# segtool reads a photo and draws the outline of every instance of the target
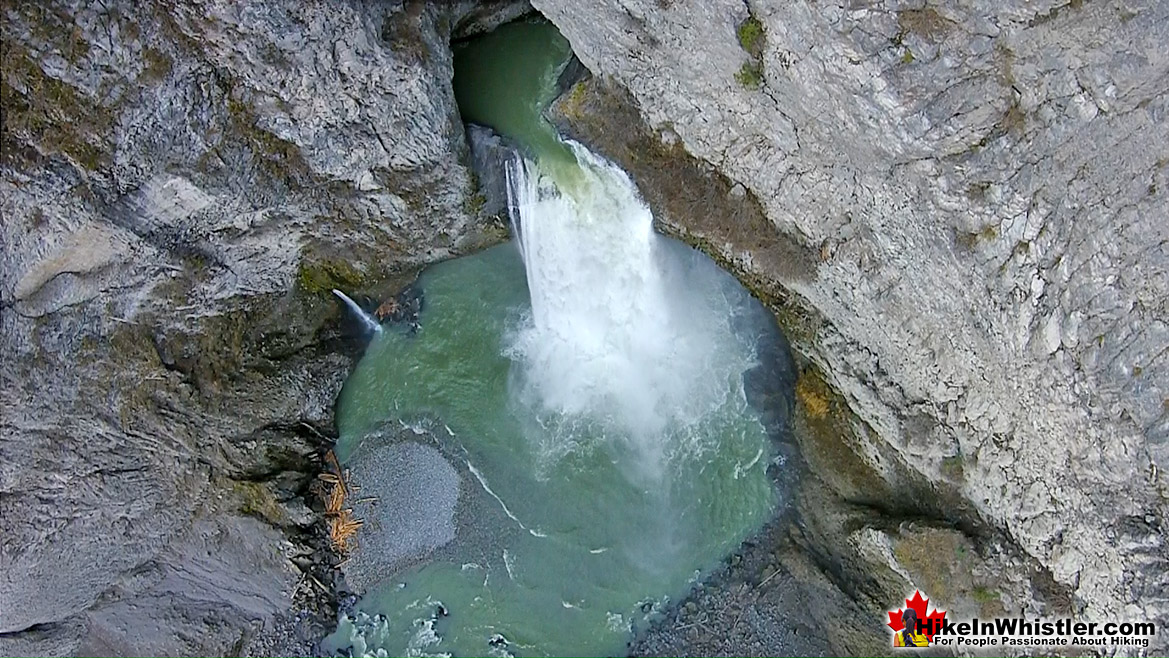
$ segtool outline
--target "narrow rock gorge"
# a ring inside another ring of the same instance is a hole
[[[423,267],[508,240],[499,137],[463,122],[452,91],[453,43],[534,10],[558,27],[581,64],[548,114],[560,129],[626,170],[652,210],[656,228],[709,254],[773,311],[799,363],[793,433],[809,471],[789,516],[761,531],[741,560],[753,579],[823,589],[823,602],[848,614],[823,621],[826,646],[836,653],[882,651],[884,614],[918,587],[957,613],[1156,621],[1152,650],[1165,650],[1169,613],[1169,216],[1169,1],[1090,1],[539,0],[505,1],[210,0],[2,1],[0,97],[0,653],[38,655],[309,655],[336,626],[339,556],[327,545],[318,481],[337,435],[334,405],[364,345],[330,290],[381,301],[399,293]],[[775,650],[737,612],[713,632],[728,641],[632,644],[633,653]],[[686,629],[694,600],[678,604],[651,633]],[[498,150],[471,153],[467,135]],[[713,586],[702,595],[715,602],[732,590]]]

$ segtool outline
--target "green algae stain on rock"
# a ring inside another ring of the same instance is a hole
[[[103,142],[104,135],[108,135],[115,122],[111,112],[66,82],[46,74],[37,60],[19,43],[6,43],[0,64],[0,94],[3,98],[3,130],[5,142],[11,139],[25,140],[45,154],[59,153],[66,156],[85,170],[95,171],[110,162],[110,154]],[[15,157],[15,150],[5,145],[5,158]]]
[[[326,293],[335,288],[346,290],[350,290],[361,287],[365,279],[365,275],[346,260],[338,258],[314,260],[306,256],[300,262],[297,274],[297,284],[303,290],[311,294]]]
[[[762,87],[764,72],[763,51],[766,44],[766,33],[762,23],[752,14],[739,25],[736,32],[740,46],[750,55],[750,61],[744,63],[734,77],[739,84],[749,90],[756,90]]]
[[[752,14],[740,24],[737,29],[737,36],[740,44],[743,49],[750,54],[755,57],[761,56],[763,47],[765,44],[765,32],[762,23]]]

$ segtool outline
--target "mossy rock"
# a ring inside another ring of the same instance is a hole
[[[978,231],[973,233],[961,232],[956,232],[955,239],[958,244],[969,250],[975,250],[981,246],[994,241],[999,235],[997,226],[992,224],[984,227]]]
[[[799,377],[796,388],[796,397],[804,408],[811,419],[820,420],[826,419],[830,410],[828,399],[822,387],[812,383],[816,378],[809,376]]]
[[[964,461],[961,455],[956,455],[943,458],[941,466],[941,472],[944,477],[954,482],[960,482],[964,480]]]
[[[487,203],[486,195],[481,192],[476,191],[466,196],[464,200],[464,211],[469,215],[476,217],[483,211]]]
[[[960,605],[977,610],[979,616],[990,617],[1003,612],[999,587],[1002,583],[988,581],[975,574],[986,570],[977,568],[985,562],[973,542],[961,532],[951,529],[909,526],[893,539],[893,554],[898,562],[909,574],[914,582],[938,602],[945,602],[949,606]]]
[[[906,34],[912,34],[927,40],[935,42],[942,40],[956,28],[956,24],[942,15],[930,6],[923,9],[912,9],[904,10],[898,13],[898,23],[902,36]]]
[[[173,67],[173,63],[170,57],[158,49],[148,48],[143,53],[144,67],[141,79],[146,82],[151,83],[156,83],[161,81],[169,75]]]
[[[41,152],[62,154],[85,170],[96,171],[111,160],[105,141],[112,131],[115,120],[112,112],[65,82],[46,75],[32,55],[19,43],[6,43],[0,64],[0,96],[3,100],[2,126],[5,142],[19,140],[35,145]],[[14,150],[5,145],[5,157],[11,157]]]
[[[239,502],[238,510],[241,514],[252,516],[275,526],[281,525],[287,521],[288,515],[271,491],[264,484],[250,481],[232,481],[232,490]]]
[[[226,106],[228,123],[252,154],[257,169],[273,181],[292,187],[305,184],[315,179],[315,175],[302,154],[299,146],[263,128],[252,106],[241,98],[250,92],[235,87],[231,82],[222,84],[227,100]]]
[[[763,51],[766,41],[766,35],[763,24],[752,14],[737,27],[737,35],[740,45],[750,56],[750,61],[744,63],[734,76],[736,81],[743,87],[749,90],[757,90],[762,86],[764,79],[764,65],[762,57]]]
[[[796,384],[796,408],[797,436],[800,440],[802,451],[813,471],[818,472],[828,485],[846,500],[879,504],[889,497],[889,486],[871,464],[865,460],[859,447],[856,426],[860,422],[842,396],[830,386],[819,369],[810,363],[801,371]]]
[[[754,57],[760,57],[766,41],[766,36],[764,28],[761,22],[752,14],[740,24],[737,29],[737,34],[738,40],[742,48]]]
[[[734,76],[736,81],[747,90],[756,90],[762,87],[763,79],[763,67],[761,63],[752,61],[744,63],[738,72]]]
[[[311,294],[326,293],[334,289],[351,290],[362,286],[365,278],[364,274],[346,261],[341,259],[332,259],[312,261],[306,258],[299,265],[297,277],[297,284],[303,290]]]

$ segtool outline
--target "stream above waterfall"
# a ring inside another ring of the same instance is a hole
[[[570,49],[554,28],[543,20],[511,23],[456,50],[456,90],[464,118],[491,126],[527,149],[507,169],[514,242],[430,267],[418,279],[427,301],[416,331],[377,331],[339,398],[337,455],[347,465],[389,426],[442,453],[457,476],[459,523],[455,538],[425,560],[413,560],[369,589],[326,644],[331,651],[378,655],[620,655],[635,632],[772,516],[779,496],[767,469],[783,467],[761,410],[749,404],[743,376],[760,363],[760,348],[774,333],[774,319],[742,286],[702,254],[653,232],[651,213],[626,173],[578,144],[561,140],[542,117]],[[409,529],[370,525],[362,532],[401,533]],[[385,472],[401,473],[401,462],[385,466]],[[377,497],[372,484],[356,495]],[[405,505],[401,500],[380,500],[377,505]]]

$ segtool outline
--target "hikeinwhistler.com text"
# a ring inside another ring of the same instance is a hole
[[[947,619],[918,623],[925,629],[934,633],[933,644],[941,646],[988,647],[1047,647],[1070,646],[1123,647],[1148,647],[1158,630],[1154,622],[1087,622],[1068,619],[1049,620],[1015,617],[953,622]]]

